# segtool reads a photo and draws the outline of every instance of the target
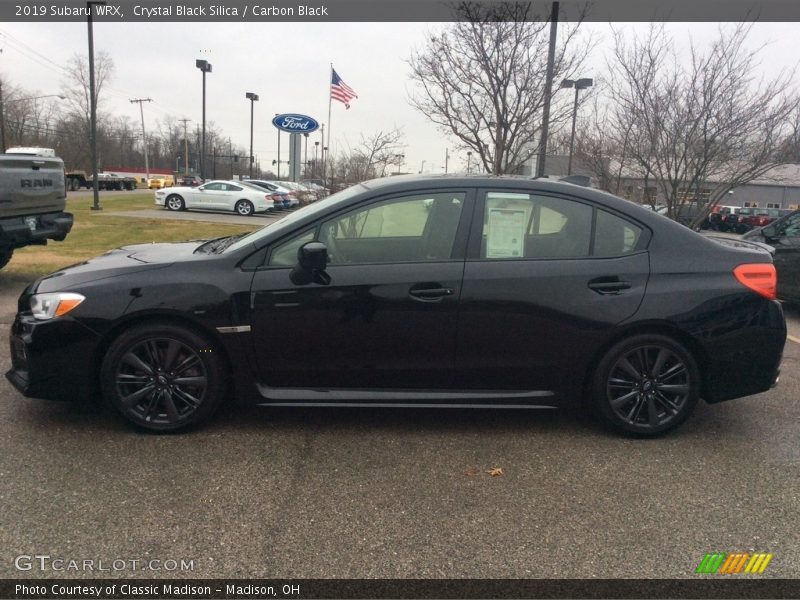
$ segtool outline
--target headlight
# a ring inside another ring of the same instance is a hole
[[[30,301],[30,305],[34,318],[41,320],[46,320],[62,316],[70,312],[86,299],[83,295],[75,293],[45,293],[31,296]]]

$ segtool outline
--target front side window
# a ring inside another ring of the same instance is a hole
[[[800,237],[800,214],[790,217],[786,220],[782,231],[779,233],[788,237]]]
[[[299,248],[304,244],[314,240],[314,229],[313,230],[297,235],[275,247],[271,252],[268,264],[270,266],[293,267],[297,264],[297,253]]]
[[[353,264],[450,260],[465,198],[464,192],[438,192],[431,194],[421,194],[393,199],[374,203],[323,223],[320,229],[319,239],[328,246],[330,264]]]
[[[210,183],[203,186],[204,191],[205,190],[212,191],[222,191],[225,189],[224,184],[220,183]]]

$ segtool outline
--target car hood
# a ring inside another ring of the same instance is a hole
[[[189,241],[191,242],[141,244],[122,247],[110,251],[86,261],[69,266],[39,279],[29,288],[32,293],[39,293],[64,290],[79,285],[99,280],[154,269],[163,268],[179,262],[198,258],[192,253],[203,241]]]

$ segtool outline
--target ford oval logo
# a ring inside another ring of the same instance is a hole
[[[274,117],[272,122],[275,127],[281,130],[291,133],[309,133],[318,129],[319,125],[317,121],[309,116],[297,114],[281,114]]]

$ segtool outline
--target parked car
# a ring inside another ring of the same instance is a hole
[[[269,210],[280,210],[284,208],[284,201],[288,208],[290,200],[283,194],[279,192],[270,190],[259,185],[248,179],[246,180],[237,181],[237,184],[246,187],[248,187],[262,193],[266,193],[267,199],[273,201],[273,206]]]
[[[203,180],[198,177],[194,175],[184,175],[179,181],[179,185],[183,186],[194,187],[202,184]]]
[[[236,182],[215,180],[196,187],[183,186],[155,191],[155,204],[173,211],[189,209],[224,210],[229,210],[243,216],[250,216],[257,212],[265,212],[274,207],[274,202],[271,197],[262,190]]]
[[[750,209],[742,209],[737,220],[735,228],[735,233],[743,234],[753,229],[763,227],[769,224],[789,212],[781,209],[769,208],[754,208]]]
[[[300,206],[300,201],[295,191],[283,186],[275,182],[263,180],[249,179],[248,182],[263,188],[275,194],[279,195],[283,206],[282,207],[286,209],[292,208]]]
[[[762,244],[730,239],[711,240],[670,220],[598,190],[541,179],[466,176],[398,177],[360,183],[322,202],[303,208],[253,233],[203,241],[127,246],[38,279],[22,293],[11,332],[12,366],[6,377],[26,396],[52,399],[81,397],[95,389],[128,421],[147,430],[170,431],[189,427],[210,416],[231,389],[243,400],[262,405],[347,406],[420,405],[536,408],[589,405],[604,422],[621,431],[646,436],[664,433],[686,420],[700,398],[712,404],[765,391],[777,382],[787,329],[780,304],[775,301],[776,277],[771,255]]]
[[[768,244],[774,248],[774,263],[778,276],[777,296],[787,301],[800,304],[800,211],[796,210],[785,215],[766,226],[752,230],[744,235],[742,239],[762,242]]]
[[[148,189],[162,189],[166,187],[171,187],[175,185],[174,178],[161,175],[157,175],[151,177],[148,181]]]
[[[712,209],[707,218],[708,228],[714,231],[723,231],[724,223],[724,219],[735,210],[736,207],[721,205],[717,205]]]

